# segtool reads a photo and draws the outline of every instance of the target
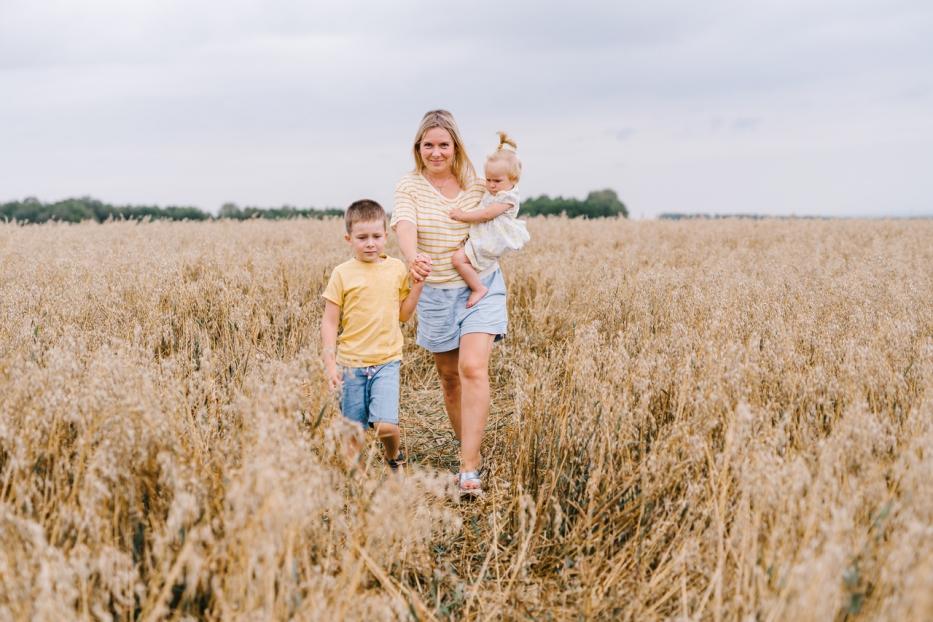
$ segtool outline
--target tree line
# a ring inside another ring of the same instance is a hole
[[[51,203],[44,203],[31,196],[21,201],[13,201],[0,204],[0,220],[15,221],[23,223],[42,223],[50,221],[71,222],[121,220],[179,220],[201,221],[222,218],[242,220],[253,218],[279,219],[296,218],[320,218],[343,215],[343,210],[334,208],[323,209],[286,206],[275,208],[239,207],[231,203],[224,204],[218,217],[193,206],[121,206],[109,204],[90,197],[71,198]]]
[[[707,220],[730,219],[742,219],[751,220],[774,219],[796,220],[800,219],[821,220],[829,219],[833,217],[808,215],[774,215],[750,213],[736,213],[732,214],[726,213],[687,213],[665,212],[656,216],[660,220]]]
[[[217,216],[193,206],[172,206],[162,207],[151,205],[131,206],[112,205],[90,197],[72,198],[45,204],[32,196],[21,201],[12,201],[0,204],[0,221],[14,221],[22,223],[42,223],[50,221],[71,222],[121,220],[181,220],[200,221],[222,219],[246,220],[257,218],[269,219],[322,218],[343,215],[344,210],[339,208],[304,208],[285,206],[273,208],[241,207],[234,203],[224,203]],[[582,200],[572,198],[541,196],[527,199],[521,203],[521,214],[525,216],[546,215],[565,215],[572,218],[628,217],[628,210],[612,189],[592,191]]]

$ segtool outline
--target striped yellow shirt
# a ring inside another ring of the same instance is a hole
[[[411,222],[417,227],[417,250],[432,258],[432,272],[425,282],[429,285],[442,288],[461,287],[466,285],[453,267],[451,259],[453,254],[468,235],[470,225],[452,220],[448,215],[450,210],[457,207],[464,211],[478,210],[485,190],[482,180],[476,179],[453,199],[448,199],[438,192],[421,173],[413,172],[404,176],[397,184],[394,195],[394,208],[390,224],[393,229],[398,222],[403,220]],[[494,266],[480,274],[485,274],[495,269]]]

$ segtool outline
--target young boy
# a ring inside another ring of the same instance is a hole
[[[376,201],[361,200],[349,205],[345,215],[346,231],[345,238],[353,251],[353,258],[337,266],[333,271],[323,294],[325,306],[321,324],[322,357],[330,390],[342,389],[341,409],[344,417],[365,427],[374,427],[383,445],[386,462],[394,470],[406,460],[400,449],[400,435],[398,423],[399,377],[403,340],[400,323],[408,320],[414,311],[424,285],[423,281],[409,285],[408,271],[402,261],[384,255],[386,240],[386,213]],[[351,452],[355,457],[362,445],[356,434],[351,441]],[[338,323],[341,329],[338,339]]]

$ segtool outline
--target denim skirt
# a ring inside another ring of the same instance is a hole
[[[459,348],[461,336],[470,333],[482,333],[495,335],[495,341],[503,338],[507,331],[506,285],[501,270],[497,269],[480,279],[488,289],[487,294],[471,308],[466,308],[466,301],[472,291],[467,287],[449,288],[424,287],[417,306],[417,314],[418,322],[416,343],[433,353],[441,353]]]

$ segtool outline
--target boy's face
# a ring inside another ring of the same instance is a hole
[[[378,262],[384,251],[386,240],[386,229],[384,220],[380,220],[355,222],[352,226],[350,233],[345,235],[345,239],[349,242],[356,258],[360,261],[367,262]]]

